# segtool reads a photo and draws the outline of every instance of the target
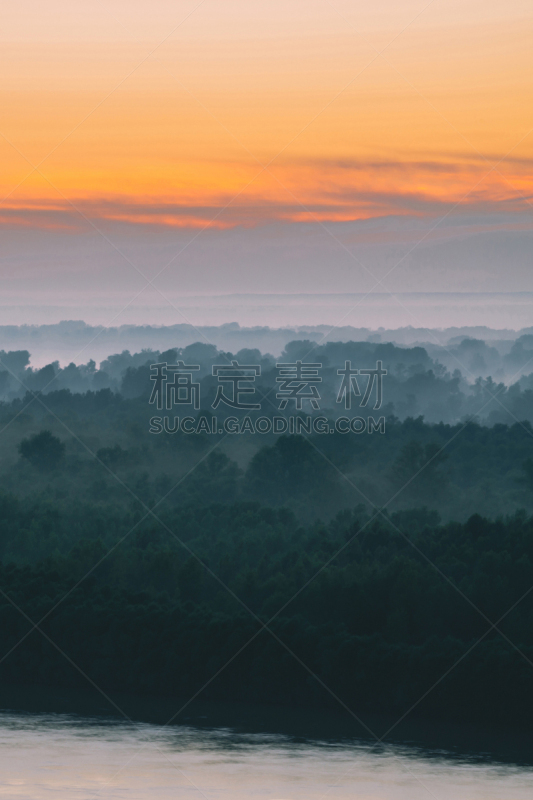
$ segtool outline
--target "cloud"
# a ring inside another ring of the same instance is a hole
[[[321,221],[338,222],[388,217],[397,215],[434,218],[452,213],[470,215],[518,214],[529,210],[533,195],[514,192],[510,189],[497,196],[488,188],[477,188],[458,197],[440,197],[424,191],[383,191],[351,186],[332,186],[323,189],[315,200],[307,198],[304,191],[291,203],[266,199],[248,203],[233,201],[231,197],[220,200],[218,204],[186,204],[152,201],[137,201],[130,198],[77,198],[60,204],[56,200],[22,203],[0,208],[0,227],[45,229],[75,233],[91,227],[91,223],[99,227],[108,224],[162,228],[202,229],[206,227],[218,230],[225,230],[237,227],[256,227],[276,221],[289,223]]]

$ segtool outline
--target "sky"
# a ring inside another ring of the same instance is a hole
[[[178,314],[180,299],[189,295],[392,292],[532,292],[533,178],[533,7],[528,0],[380,0],[370,3],[351,0],[272,0],[260,3],[238,0],[135,1],[19,0],[0,9],[0,228],[2,304],[10,321],[30,322],[35,309],[50,310],[49,321],[77,308],[88,321],[97,308],[155,323],[154,309],[166,304]]]

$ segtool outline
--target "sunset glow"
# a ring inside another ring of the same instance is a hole
[[[533,97],[530,40],[533,29],[531,6],[524,2],[432,2],[353,4],[344,0],[257,4],[238,2],[155,2],[151,15],[139,4],[113,1],[98,7],[98,14],[55,0],[47,4],[23,1],[3,11],[1,160],[0,225],[75,230],[90,220],[188,228],[254,226],[271,221],[345,221],[392,215],[436,216],[456,207],[469,213],[510,212],[528,209],[533,187]]]

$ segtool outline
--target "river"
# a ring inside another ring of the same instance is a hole
[[[203,800],[424,800],[530,800],[533,796],[533,768],[476,755],[462,755],[410,745],[395,744],[375,746],[360,739],[324,740],[269,733],[247,733],[229,728],[213,728],[188,725],[167,726],[143,722],[128,723],[102,718],[63,714],[4,711],[0,713],[0,798],[7,800],[88,800],[95,797],[110,800],[165,800],[176,797]]]

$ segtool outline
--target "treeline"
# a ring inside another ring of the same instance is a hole
[[[522,513],[492,522],[476,514],[465,523],[440,524],[434,512],[420,509],[370,517],[362,507],[343,512],[327,524],[301,525],[290,511],[246,503],[161,509],[156,520],[134,504],[124,513],[59,507],[41,500],[30,509],[13,497],[1,497],[2,547],[0,614],[0,676],[5,683],[82,687],[88,677],[106,692],[123,691],[170,696],[183,701],[202,689],[205,698],[335,708],[339,700],[357,713],[372,711],[400,716],[415,706],[413,714],[432,718],[529,725],[533,703],[533,519]],[[42,633],[31,626],[41,620]],[[17,564],[8,553],[18,553]]]
[[[162,352],[147,349],[132,355],[128,350],[109,356],[97,366],[91,359],[87,364],[62,367],[55,361],[39,369],[30,366],[30,351],[0,351],[0,399],[6,403],[23,398],[27,392],[56,393],[63,390],[74,394],[97,393],[105,388],[128,399],[142,398],[147,402],[153,386],[150,376],[150,365],[162,362],[174,364],[179,360],[199,367],[194,376],[201,384],[202,408],[210,409],[216,396],[217,380],[212,374],[213,366],[236,362],[261,367],[261,375],[256,382],[258,397],[267,398],[262,411],[270,415],[276,410],[276,364],[300,360],[321,364],[320,408],[333,417],[343,413],[343,405],[337,402],[341,380],[337,372],[349,361],[355,369],[371,369],[380,361],[387,372],[383,387],[383,412],[401,418],[422,416],[431,423],[454,423],[475,415],[488,424],[507,423],[513,418],[533,422],[533,335],[520,336],[515,342],[499,342],[499,348],[480,340],[466,338],[445,348],[427,345],[410,347],[378,342],[330,342],[319,345],[309,340],[289,342],[280,356],[275,358],[256,349],[244,348],[234,353],[200,342]],[[359,378],[363,394],[365,379]],[[373,396],[369,408],[375,404]]]

